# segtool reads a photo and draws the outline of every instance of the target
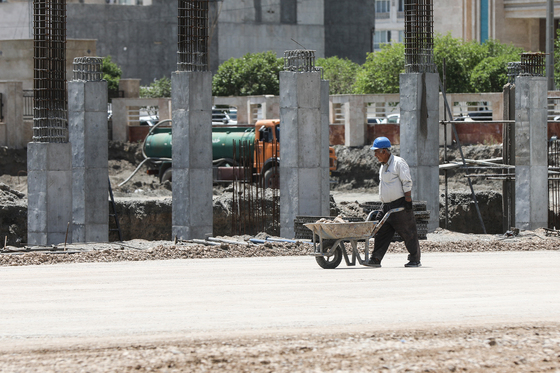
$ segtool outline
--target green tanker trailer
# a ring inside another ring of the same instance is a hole
[[[263,178],[266,187],[278,186],[278,172],[280,148],[279,137],[280,120],[259,120],[254,126],[246,127],[216,126],[212,128],[212,144],[214,175],[215,182],[252,178]],[[152,129],[145,140],[143,149],[144,155],[148,163],[148,173],[158,175],[161,182],[172,181],[172,138],[171,127],[162,127],[158,126]],[[329,148],[330,164],[331,171],[336,170],[336,156],[333,148]]]

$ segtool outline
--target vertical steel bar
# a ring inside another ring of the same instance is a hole
[[[178,71],[208,71],[208,33],[209,27],[208,16],[208,0],[179,0],[178,7],[178,60],[177,58]]]
[[[66,64],[66,0],[33,0],[34,14],[34,106],[33,142],[68,142],[67,115]]]

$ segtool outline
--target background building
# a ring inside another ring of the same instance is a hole
[[[471,41],[483,42],[488,39],[496,39],[504,43],[511,43],[528,51],[536,52],[540,51],[545,52],[546,22],[546,1],[538,0],[434,0],[434,31],[443,34],[451,33],[453,37]],[[404,0],[376,0],[376,28],[374,40],[374,46],[377,51],[383,43],[403,42],[404,24]],[[556,18],[560,18],[560,1],[554,1],[554,9]],[[558,19],[555,19],[555,29],[558,29]]]
[[[210,0],[210,69],[215,72],[221,63],[232,57],[238,58],[246,54],[273,50],[281,58],[285,50],[304,49],[316,50],[316,57],[340,56],[363,64],[367,53],[372,51],[372,32],[374,28],[375,0],[354,0],[346,2],[337,0]],[[177,0],[73,0],[67,2],[67,39],[93,39],[97,41],[97,56],[110,56],[123,69],[123,78],[140,78],[143,86],[176,70],[177,30]],[[0,6],[0,40],[33,39],[33,11],[32,0],[2,0]]]

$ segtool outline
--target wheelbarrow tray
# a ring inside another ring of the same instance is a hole
[[[342,239],[365,239],[371,237],[374,230],[378,222],[376,221],[369,221],[365,222],[334,223],[308,223],[303,225],[311,230],[311,231],[322,239],[333,239],[337,240]]]

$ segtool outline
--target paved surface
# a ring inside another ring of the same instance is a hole
[[[317,330],[342,331],[353,328],[424,327],[430,325],[480,325],[488,323],[529,322],[560,322],[560,251],[538,252],[428,253],[423,256],[423,268],[403,268],[405,254],[387,254],[382,268],[348,267],[343,263],[337,270],[322,270],[312,257],[294,257],[182,260],[56,265],[48,266],[6,267],[0,269],[0,345],[24,339],[67,337],[107,337],[141,335],[194,334],[216,335],[260,330],[312,328]]]

